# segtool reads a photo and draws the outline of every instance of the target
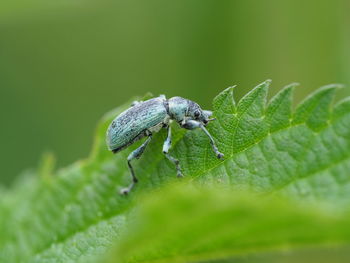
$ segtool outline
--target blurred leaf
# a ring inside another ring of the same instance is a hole
[[[231,257],[233,262],[245,258],[245,262],[249,262],[260,254],[260,263],[264,258],[264,253],[279,252],[294,250],[312,250],[318,245],[339,246],[350,242],[350,221],[348,212],[340,215],[334,215],[330,209],[305,205],[289,200],[273,198],[257,198],[248,192],[237,192],[233,194],[231,190],[218,186],[216,187],[187,184],[172,185],[145,197],[133,217],[137,219],[128,225],[129,233],[110,257],[112,262],[121,257],[128,262],[198,262],[204,260],[222,259]],[[290,262],[300,262],[300,258],[296,258]],[[334,262],[333,257],[327,262]],[[350,255],[347,253],[347,260]]]
[[[266,97],[270,81],[266,81],[247,94],[236,104],[233,98],[234,87],[226,89],[214,99],[214,113],[217,118],[208,128],[225,155],[225,161],[220,161],[215,158],[207,138],[199,131],[186,131],[176,128],[174,134],[172,154],[180,160],[184,173],[195,185],[185,181],[182,186],[178,186],[173,165],[166,160],[161,152],[161,147],[166,135],[164,130],[155,136],[142,158],[135,163],[135,170],[141,181],[128,197],[117,195],[118,190],[130,182],[126,161],[128,153],[137,147],[141,141],[114,156],[106,150],[105,141],[106,128],[114,117],[129,106],[130,102],[105,115],[98,128],[93,151],[87,160],[80,161],[55,173],[51,172],[52,158],[46,158],[48,163],[41,165],[40,176],[35,177],[30,173],[22,178],[13,189],[0,191],[0,259],[5,262],[95,262],[101,259],[114,244],[118,245],[111,257],[114,261],[160,261],[207,260],[251,252],[288,249],[307,246],[347,244],[349,240],[349,220],[345,208],[349,203],[350,192],[348,172],[350,168],[350,99],[345,100],[331,108],[331,103],[336,85],[324,87],[310,96],[292,112],[291,108],[293,84],[280,91],[266,107]],[[50,175],[42,175],[46,170]]]
[[[76,1],[69,1],[65,0],[57,2],[50,1],[36,0],[18,0],[14,1],[6,0],[1,1],[0,16],[0,21],[11,18],[25,17],[29,15],[33,15],[37,14],[42,15],[42,11],[50,11],[65,8],[77,7],[82,5],[82,2]]]

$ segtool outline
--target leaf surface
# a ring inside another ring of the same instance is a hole
[[[234,87],[227,88],[214,99],[213,104],[216,121],[207,126],[225,157],[224,161],[217,160],[210,146],[208,138],[199,130],[185,131],[174,125],[172,155],[179,159],[186,178],[179,188],[175,170],[171,163],[165,159],[161,151],[166,136],[165,131],[156,134],[141,159],[134,162],[135,171],[140,180],[135,190],[127,197],[118,195],[118,190],[130,182],[126,161],[127,156],[140,142],[115,155],[107,151],[105,144],[105,132],[112,119],[131,104],[129,103],[106,114],[99,124],[92,152],[88,158],[52,173],[52,158],[48,157],[38,170],[24,174],[17,184],[11,189],[0,190],[0,261],[8,262],[98,262],[103,258],[115,261],[149,262],[158,261],[204,260],[260,251],[279,250],[286,247],[292,249],[309,245],[346,245],[349,240],[349,223],[347,207],[350,199],[350,100],[346,98],[332,107],[332,101],[337,85],[329,85],[313,93],[293,111],[291,107],[294,83],[283,89],[267,103],[266,99],[270,81],[266,81],[255,88],[236,103],[233,97]]]

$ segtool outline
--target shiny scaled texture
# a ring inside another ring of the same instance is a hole
[[[106,141],[108,148],[112,151],[117,152],[125,148],[130,145],[134,142],[146,136],[146,132],[156,126],[163,122],[168,117],[163,98],[158,97],[139,103],[123,112],[113,120],[107,131]]]

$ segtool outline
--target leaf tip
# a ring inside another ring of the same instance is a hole
[[[270,100],[266,109],[266,119],[270,127],[270,131],[275,131],[289,126],[291,113],[292,97],[294,90],[298,83],[291,83],[278,92],[274,97]]]
[[[290,89],[294,90],[297,86],[300,86],[300,83],[296,82],[292,82],[294,83],[291,83],[284,87],[286,88],[283,89]]]
[[[51,177],[54,171],[56,163],[56,158],[52,151],[48,151],[44,153],[41,158],[38,170],[39,176],[45,180],[49,180]]]
[[[326,125],[326,121],[329,119],[330,107],[335,95],[336,90],[343,86],[339,84],[330,84],[322,87],[317,90],[304,99],[298,106],[294,114],[292,124],[299,124],[305,122],[311,129],[315,130],[319,130]]]
[[[221,92],[214,98],[213,103],[213,107],[215,112],[222,110],[224,112],[231,113],[235,112],[235,103],[233,93],[233,91],[236,86],[237,85],[232,85],[234,86],[230,86]]]
[[[268,79],[255,87],[250,91],[239,101],[238,106],[238,113],[244,113],[249,107],[253,106],[254,110],[257,115],[261,115],[266,103],[266,99],[268,91],[269,86],[271,82],[272,81]]]
[[[267,94],[269,86],[271,85],[272,81],[271,79],[268,79],[263,82],[257,85],[251,92],[253,92],[255,90],[260,90],[265,93]]]
[[[264,84],[269,86],[272,82],[272,80],[270,79],[265,80],[263,83],[266,83]]]

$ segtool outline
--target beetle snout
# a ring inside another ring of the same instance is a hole
[[[214,121],[217,119],[215,118],[211,118],[207,119],[203,121],[205,127],[209,122]]]
[[[212,116],[213,112],[208,110],[203,110],[203,115],[204,115],[206,119],[208,119]]]

